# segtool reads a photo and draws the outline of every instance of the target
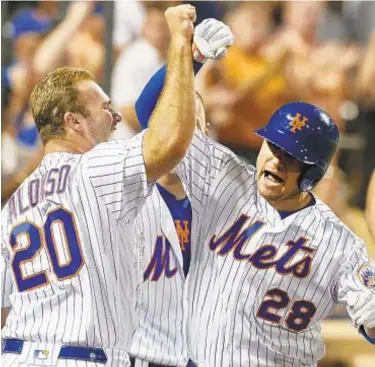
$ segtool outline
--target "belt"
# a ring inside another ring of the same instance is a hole
[[[107,357],[104,350],[101,348],[96,348],[77,346],[73,346],[63,345],[60,350],[58,358],[63,359],[73,359],[101,363],[105,364],[107,361]],[[24,341],[17,339],[3,339],[3,353],[10,353],[21,354],[24,345]]]
[[[146,361],[138,359],[139,358],[130,357],[131,367],[138,367],[136,364],[136,362],[140,361],[140,366],[145,367],[170,367],[172,366],[161,365]],[[186,366],[187,367],[198,367],[193,361],[189,360]]]
[[[162,365],[147,361],[132,357],[130,357],[131,367],[173,367],[175,366],[163,365]]]

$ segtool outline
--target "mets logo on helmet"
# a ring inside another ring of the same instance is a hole
[[[370,264],[364,264],[359,268],[358,273],[358,277],[361,283],[362,284],[369,289],[375,291],[375,271],[374,267]]]
[[[297,113],[296,114],[290,123],[291,128],[290,130],[293,134],[296,133],[297,130],[301,131],[305,126],[307,121],[308,121],[308,118],[304,116],[301,116],[301,114]]]

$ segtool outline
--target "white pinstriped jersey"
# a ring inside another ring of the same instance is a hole
[[[37,169],[27,178],[2,211],[2,275],[3,279],[2,294],[2,307],[12,306],[2,337],[39,342],[58,343],[109,348],[128,349],[136,323],[135,306],[135,292],[138,279],[134,269],[135,258],[131,246],[132,226],[134,218],[149,192],[142,152],[143,133],[130,139],[102,143],[83,155],[59,152],[47,154]]]
[[[142,260],[142,266],[141,270],[144,277],[141,292],[141,300],[137,306],[138,314],[138,326],[134,335],[130,352],[131,356],[158,364],[177,366],[186,366],[187,360],[187,353],[184,329],[184,302],[183,291],[185,279],[183,268],[183,259],[179,241],[171,213],[156,187],[146,201],[135,221],[134,230],[135,249]],[[151,269],[151,272],[146,272],[146,269]]]
[[[198,225],[192,233],[192,260],[189,274],[187,339],[189,356],[201,366],[214,366],[289,367],[314,366],[325,352],[320,336],[320,321],[330,313],[338,302],[345,302],[348,290],[362,291],[355,279],[358,266],[368,261],[365,244],[340,222],[327,206],[316,198],[316,204],[293,214],[282,220],[278,212],[261,197],[257,190],[255,169],[239,160],[231,151],[196,132],[188,153],[176,171],[187,186],[194,214],[193,221]]]

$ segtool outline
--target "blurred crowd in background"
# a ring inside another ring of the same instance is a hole
[[[369,1],[242,2],[232,1],[190,1],[197,9],[198,23],[205,18],[214,17],[230,24],[237,42],[230,50],[228,56],[219,62],[208,62],[196,78],[197,89],[203,96],[213,138],[227,146],[250,163],[254,164],[261,141],[251,132],[266,123],[275,109],[282,104],[294,100],[306,101],[319,105],[333,117],[341,130],[341,146],[330,169],[315,191],[352,230],[367,242],[370,255],[375,259],[375,244],[365,221],[366,201],[369,202],[368,186],[375,167],[375,2]],[[32,1],[2,1],[2,82],[1,157],[2,203],[6,201],[41,160],[42,147],[28,104],[30,93],[36,82],[49,71],[64,65],[82,66],[94,73],[124,118],[123,123],[115,134],[115,138],[129,137],[141,130],[134,110],[134,104],[144,85],[155,71],[165,63],[169,41],[169,33],[164,14],[166,7],[183,2],[155,1],[74,2]]]

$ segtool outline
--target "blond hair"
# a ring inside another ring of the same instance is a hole
[[[78,94],[77,83],[80,81],[95,81],[94,75],[86,69],[71,67],[63,67],[49,73],[40,80],[33,89],[30,99],[30,103],[34,120],[40,135],[43,143],[45,143],[53,137],[64,136],[66,132],[64,128],[64,114],[67,112],[78,112],[86,116],[88,114],[87,110],[80,100]]]

